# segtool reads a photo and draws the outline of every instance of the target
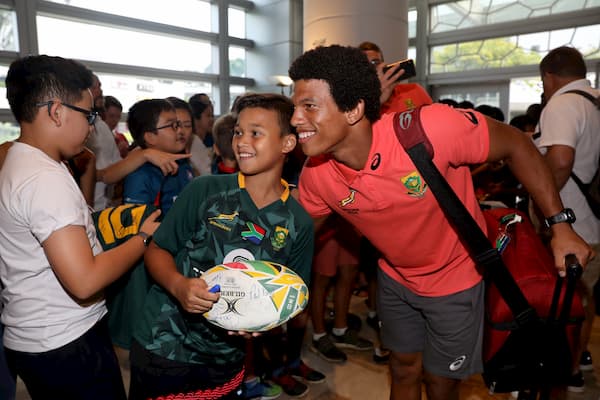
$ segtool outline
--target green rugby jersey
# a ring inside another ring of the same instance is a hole
[[[184,276],[195,277],[217,264],[244,259],[266,260],[283,264],[294,270],[309,284],[312,261],[314,236],[312,219],[290,194],[286,182],[282,180],[285,189],[280,199],[261,209],[257,208],[245,189],[244,175],[240,174],[204,176],[191,181],[181,193],[154,236],[155,244],[173,254],[178,269]],[[201,316],[183,311],[176,300],[155,283],[147,294],[142,317],[134,331],[134,337],[144,348],[160,356],[174,361],[210,365],[224,365],[242,362],[244,356],[242,340],[209,323]]]

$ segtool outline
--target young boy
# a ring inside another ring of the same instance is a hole
[[[101,253],[88,207],[79,188],[62,162],[82,151],[84,142],[96,117],[89,88],[93,84],[90,70],[75,61],[42,55],[22,58],[12,62],[6,79],[7,97],[12,111],[21,128],[21,135],[9,150],[0,172],[0,272],[2,290],[4,339],[7,361],[13,377],[20,375],[33,399],[126,399],[118,364],[110,342],[105,319],[106,310],[101,290],[123,274],[142,254],[147,242],[144,237],[152,234],[158,225],[156,212],[141,226],[141,234],[112,250]]]
[[[316,47],[305,53],[293,62],[288,73],[295,83],[293,124],[296,128],[303,151],[310,158],[303,169],[299,186],[301,203],[313,217],[317,229],[331,213],[337,213],[359,229],[382,254],[378,273],[378,307],[382,324],[381,332],[384,345],[391,350],[390,366],[392,372],[391,399],[420,399],[421,383],[425,381],[428,400],[458,399],[459,381],[481,371],[481,348],[483,317],[483,289],[480,273],[396,137],[393,126],[395,114],[380,115],[380,84],[374,67],[360,49],[340,46]],[[435,163],[482,227],[484,221],[473,190],[469,164],[505,159],[511,168],[548,217],[560,214],[563,207],[555,187],[551,173],[530,140],[518,130],[470,110],[456,110],[440,103],[421,107],[422,125],[434,149]],[[557,269],[564,275],[564,257],[573,252],[584,266],[593,255],[592,250],[572,229],[567,222],[552,225],[554,257]],[[408,123],[413,116],[410,111],[400,115],[401,123]]]
[[[241,171],[235,174],[198,177],[186,187],[163,222],[163,228],[156,233],[154,242],[145,259],[147,268],[156,282],[147,295],[141,320],[136,326],[131,352],[131,399],[145,399],[173,395],[195,395],[204,398],[236,398],[244,376],[244,340],[225,331],[207,322],[202,316],[219,298],[218,294],[209,292],[206,284],[199,276],[214,265],[241,259],[269,260],[289,266],[308,283],[313,245],[312,224],[307,214],[290,195],[287,183],[280,178],[286,155],[296,146],[296,136],[289,123],[293,110],[290,99],[274,94],[246,95],[239,103],[239,113],[232,146]],[[242,233],[257,230],[265,232],[248,241]],[[286,232],[285,242],[272,240],[276,232]]]
[[[186,149],[187,141],[182,131],[182,124],[178,121],[175,109],[169,101],[164,99],[151,99],[137,102],[130,109],[128,115],[128,126],[136,144],[143,149],[149,148],[175,154],[181,153]],[[175,175],[164,175],[161,169],[149,162],[144,164],[125,178],[124,189],[124,203],[149,204],[161,209],[164,216],[168,212],[179,193],[193,178],[193,173],[188,158],[177,160],[178,168]]]

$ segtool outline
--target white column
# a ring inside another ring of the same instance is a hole
[[[370,41],[375,43],[382,49],[386,62],[392,62],[406,57],[408,45],[408,0],[304,0],[304,23],[303,44],[305,50],[321,45],[328,45],[335,44],[355,46],[364,41]]]

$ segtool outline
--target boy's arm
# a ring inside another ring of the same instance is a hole
[[[84,227],[79,225],[68,225],[53,232],[42,244],[47,258],[58,278],[67,291],[76,298],[82,300],[88,299],[95,295],[126,272],[142,255],[145,249],[143,237],[136,235],[124,243],[112,249],[94,256]],[[159,224],[156,220],[160,214],[159,209],[150,215],[141,226],[140,230],[150,235],[155,231]]]
[[[134,171],[145,163],[149,162],[160,168],[164,176],[171,174],[176,174],[178,169],[177,160],[184,158],[189,158],[191,154],[177,154],[169,153],[154,149],[132,150],[127,157],[103,169],[97,171],[96,179],[105,183],[110,184],[119,182],[129,174]]]
[[[178,271],[172,255],[152,242],[145,253],[144,259],[145,265],[153,279],[169,293],[174,296],[186,311],[194,313],[203,313],[211,309],[212,305],[219,299],[219,293],[210,293],[206,283],[202,278],[187,278]]]
[[[560,212],[564,207],[558,193],[553,176],[542,156],[527,135],[515,128],[486,117],[490,139],[488,161],[494,161],[505,160],[512,172],[531,195],[545,217],[550,217]],[[593,255],[593,251],[573,230],[569,223],[559,223],[551,227],[553,236],[551,244],[554,256],[555,266],[562,275],[565,271],[564,261],[567,254],[574,254],[584,267]]]

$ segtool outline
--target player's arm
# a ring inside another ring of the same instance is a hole
[[[142,255],[145,249],[143,237],[137,235],[131,238],[124,243],[112,249],[94,256],[84,227],[80,225],[68,225],[53,232],[42,244],[44,251],[49,262],[61,283],[69,293],[78,299],[83,300],[89,299],[117,279],[131,267]],[[148,234],[152,234],[159,224],[156,220],[161,213],[157,210],[150,215],[139,229]]]
[[[532,197],[545,217],[549,217],[558,214],[564,207],[558,193],[555,182],[550,169],[537,149],[527,135],[515,128],[486,117],[490,137],[489,153],[487,161],[495,161],[504,160],[515,175]],[[551,227],[553,237],[551,245],[554,255],[555,265],[561,274],[565,272],[564,261],[567,254],[575,254],[580,263],[585,266],[593,254],[592,250],[573,230],[569,223],[558,223]]]
[[[127,157],[103,169],[97,171],[97,180],[109,184],[119,182],[132,172],[147,162],[149,162],[160,168],[164,176],[170,174],[176,174],[178,169],[177,160],[184,158],[189,158],[192,154],[177,154],[169,153],[154,149],[138,149],[130,152]]]
[[[194,313],[203,313],[209,310],[219,297],[219,293],[210,293],[206,283],[202,278],[189,278],[180,273],[177,268],[173,256],[169,252],[152,242],[149,246],[144,256],[145,265],[153,279],[169,293],[174,296],[186,311]]]
[[[81,154],[75,157],[81,157],[83,162],[85,163],[84,170],[83,174],[81,174],[80,181],[79,185],[87,204],[93,208],[94,204],[95,193],[96,175],[96,165],[95,167],[96,159],[94,153],[90,150],[84,147],[84,150]]]

